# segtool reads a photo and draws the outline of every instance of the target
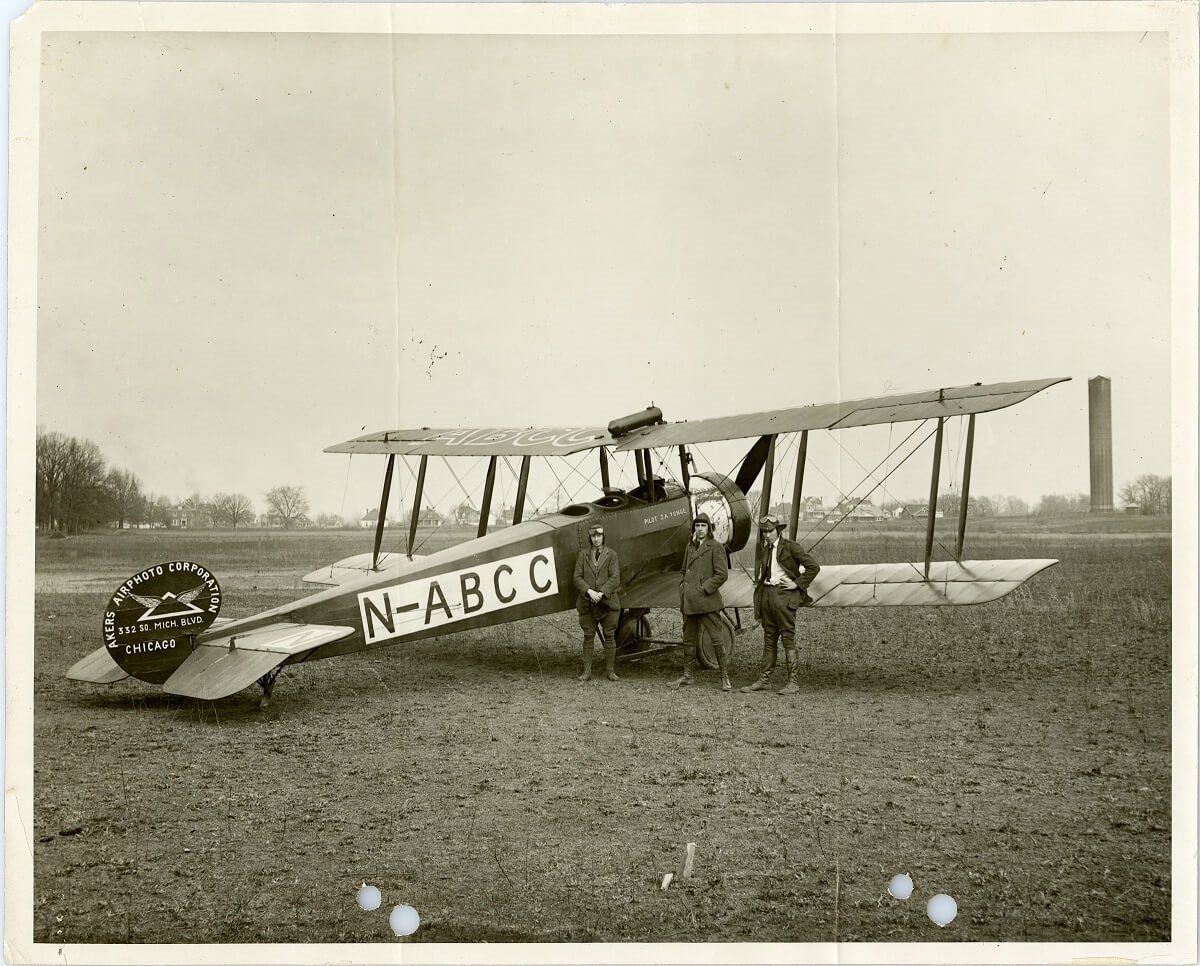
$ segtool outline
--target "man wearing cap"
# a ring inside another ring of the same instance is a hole
[[[583,657],[583,669],[577,680],[586,681],[590,680],[595,635],[599,626],[603,635],[607,679],[611,681],[619,680],[615,670],[615,635],[620,609],[617,591],[620,581],[618,556],[615,551],[605,546],[604,527],[597,523],[588,528],[589,547],[580,551],[575,566],[573,582],[579,593],[577,604],[580,625],[584,632]]]
[[[759,675],[756,681],[741,688],[741,692],[755,692],[766,688],[777,662],[777,644],[781,639],[787,665],[787,683],[777,694],[797,694],[798,655],[795,645],[795,626],[798,608],[811,603],[806,590],[820,570],[819,564],[797,543],[783,537],[779,520],[774,515],[766,515],[757,522],[765,551],[756,567],[754,601],[754,619],[762,623],[764,634],[764,647]]]
[[[692,537],[685,550],[681,576],[681,610],[683,617],[683,634],[688,653],[688,657],[681,677],[673,683],[674,687],[692,684],[692,671],[698,668],[698,651],[703,624],[721,620],[719,616],[724,607],[719,588],[728,578],[728,566],[725,547],[711,536],[711,519],[701,512],[694,519]],[[732,690],[725,664],[724,648],[719,646],[715,650],[719,661],[723,692]],[[718,642],[723,636],[722,631],[714,627],[710,636]]]

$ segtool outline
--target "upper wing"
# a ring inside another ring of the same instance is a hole
[[[733,416],[651,425],[614,438],[605,428],[436,428],[400,429],[368,434],[327,448],[324,452],[459,456],[528,455],[544,456],[572,454],[601,446],[614,446],[621,451],[771,435],[811,429],[838,429],[983,412],[1011,406],[1069,377],[947,388]]]
[[[635,430],[620,439],[618,451],[681,445],[821,429],[830,430],[984,412],[1011,406],[1070,377],[938,389],[751,414],[654,425]]]

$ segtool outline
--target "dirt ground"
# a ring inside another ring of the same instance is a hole
[[[972,608],[802,611],[802,692],[794,695],[722,693],[714,671],[678,692],[667,687],[681,663],[678,650],[621,668],[622,681],[577,683],[579,632],[572,614],[289,668],[262,712],[257,688],[216,703],[174,698],[138,681],[98,688],[64,680],[69,665],[100,644],[100,611],[122,578],[150,561],[193,558],[220,574],[230,617],[295,598],[298,574],[365,547],[362,535],[106,535],[38,541],[34,692],[34,938],[48,943],[393,942],[387,913],[396,903],[414,906],[422,921],[411,941],[1165,941],[1170,938],[1171,742],[1170,538],[1165,534],[1008,533],[976,540],[973,556],[1058,556],[1063,562],[1003,601]],[[894,557],[897,550],[855,535],[821,544],[822,562]],[[732,671],[736,686],[753,679],[762,645],[749,631],[739,636]],[[936,892],[954,896],[959,915],[943,930],[926,918],[925,901]],[[364,913],[354,902],[363,881],[381,888],[382,908]],[[905,871],[916,885],[907,902],[887,895],[888,880]],[[696,843],[693,876],[680,879],[688,842]],[[678,618],[659,613],[655,630],[671,634]]]

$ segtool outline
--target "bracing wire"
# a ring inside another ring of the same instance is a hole
[[[890,456],[905,446],[928,420],[922,420],[896,447],[890,447],[883,460],[872,469],[868,471],[856,457],[835,438],[837,445],[866,475],[848,491],[843,491],[817,464],[813,464],[818,473],[833,487],[838,496],[838,506],[848,499],[847,493],[854,493],[865,481],[874,479],[874,474],[880,466],[890,461]],[[886,475],[840,519],[831,526],[829,533],[838,526],[886,480]],[[917,445],[895,468],[889,471],[888,476],[897,471],[932,435],[936,429],[920,441]],[[836,507],[826,513],[804,536],[810,535],[835,513]]]
[[[345,521],[346,506],[346,502],[348,498],[348,488],[350,476],[351,466],[354,454],[352,452],[348,454],[346,475],[344,483],[344,487],[339,514]]]
[[[850,514],[876,490],[883,486],[889,476],[896,472],[930,439],[936,432],[936,427],[923,439],[893,468],[889,471],[888,475],[877,481],[875,485],[830,527],[828,531],[819,538],[812,546],[814,547],[818,545],[844,521],[848,518]],[[923,426],[926,421],[924,419],[892,452],[896,452]],[[825,514],[817,524],[806,533],[806,537],[810,535],[826,521],[833,514],[832,510]],[[856,463],[865,470],[854,456],[842,447],[843,451]],[[823,471],[817,466],[818,471],[833,485],[838,489],[832,480],[828,480]],[[863,479],[874,479],[873,471],[867,471],[867,476]],[[850,492],[854,492],[862,483],[861,482],[852,488]],[[890,454],[884,460],[890,460]],[[873,469],[878,470],[878,465]]]
[[[452,467],[447,457],[443,456],[441,459],[462,491],[466,499],[467,505],[473,510],[477,509],[472,498],[470,493],[466,488]]]
[[[936,426],[911,450],[895,468],[889,471],[888,475],[879,480],[873,488],[861,499],[855,503],[853,507],[848,511],[823,535],[812,545],[814,547],[818,545],[838,526],[868,497],[877,489],[881,488],[889,475],[897,471],[914,455],[918,452],[925,443],[936,434]],[[905,440],[901,442],[900,446],[903,446],[905,442],[913,436],[927,420],[922,420],[909,436]],[[941,540],[935,540],[935,544],[944,551],[950,552],[950,548]],[[850,453],[842,447],[843,451],[856,463],[861,467],[861,463]],[[914,520],[918,519],[909,512],[905,507],[905,512],[909,514]],[[874,479],[872,472],[868,471],[868,478]],[[932,512],[932,508],[927,508],[927,512]],[[830,515],[826,513],[826,517],[821,522]],[[813,531],[810,529],[809,534]],[[879,469],[877,465],[875,469]],[[901,447],[896,447],[897,450]],[[852,489],[857,489],[857,485],[856,487]]]

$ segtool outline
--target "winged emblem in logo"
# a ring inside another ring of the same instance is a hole
[[[202,613],[202,609],[197,607],[192,603],[205,589],[205,585],[201,584],[179,594],[168,591],[163,597],[142,595],[131,593],[131,597],[147,609],[139,619],[172,617],[195,613]]]

